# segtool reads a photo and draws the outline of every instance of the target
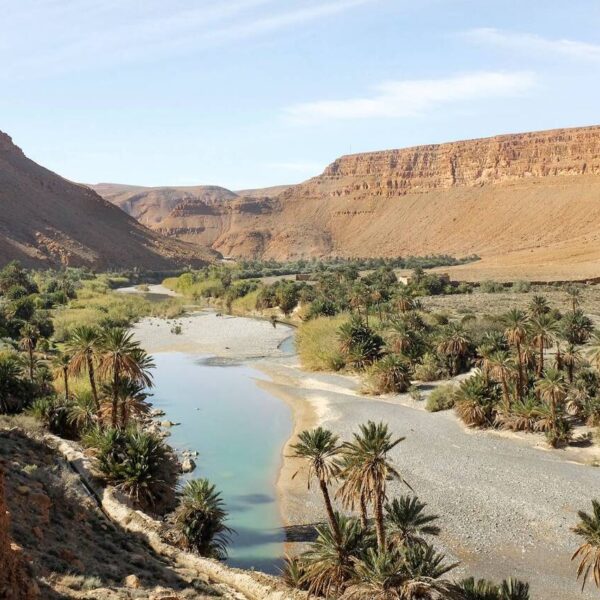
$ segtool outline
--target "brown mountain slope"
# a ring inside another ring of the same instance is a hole
[[[212,257],[209,251],[175,240],[165,238],[141,225],[87,187],[70,182],[28,159],[6,134],[0,132],[0,204],[2,208],[0,215],[0,263],[17,258],[28,266],[86,265],[101,269],[119,267],[138,267],[152,269],[171,269],[184,264],[200,264]]]
[[[459,256],[477,253],[483,261],[455,270],[464,278],[493,277],[497,278],[570,279],[600,276],[600,126],[498,136],[490,138],[346,156],[334,161],[323,174],[271,197],[241,197],[215,204],[208,210],[174,212],[157,226],[164,232],[209,245],[227,256],[257,256],[280,259],[308,256],[393,256],[411,254],[447,253]]]

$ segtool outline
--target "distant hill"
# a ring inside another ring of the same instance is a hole
[[[6,133],[0,133],[0,264],[15,258],[29,266],[85,265],[99,269],[134,267],[158,270],[172,269],[189,264],[203,264],[214,257],[214,252],[172,239],[168,239],[145,227],[87,187],[69,181],[30,160]]]
[[[208,245],[227,256],[285,259],[316,256],[369,257],[445,253],[460,256],[479,254],[483,260],[451,270],[467,280],[480,278],[560,280],[600,277],[600,126],[589,127],[497,136],[490,138],[344,156],[333,162],[322,174],[298,185],[227,195],[213,201],[181,199],[168,216],[152,227],[166,234]]]

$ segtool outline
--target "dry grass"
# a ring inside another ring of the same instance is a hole
[[[301,324],[297,331],[296,346],[302,365],[305,369],[316,371],[339,370],[344,364],[343,358],[339,350],[338,329],[348,319],[348,315],[342,314],[334,317],[320,317]]]

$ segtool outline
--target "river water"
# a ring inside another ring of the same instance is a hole
[[[169,442],[175,449],[199,451],[196,470],[187,477],[207,477],[221,491],[230,515],[228,525],[236,530],[229,552],[229,565],[255,569],[272,573],[278,571],[283,555],[284,533],[277,502],[276,483],[281,462],[281,451],[292,430],[292,415],[286,404],[260,388],[256,381],[266,377],[248,364],[219,361],[206,357],[172,352],[153,354],[156,364],[152,404],[166,412],[164,419],[182,423],[172,428]],[[286,348],[291,349],[291,342],[284,343]]]

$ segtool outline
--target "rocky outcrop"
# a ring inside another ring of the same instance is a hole
[[[317,185],[335,185],[334,195],[340,196],[361,193],[378,196],[400,196],[410,193],[461,187],[470,187],[508,183],[534,178],[552,178],[565,176],[600,175],[600,126],[567,130],[560,130],[500,136],[483,139],[345,156],[332,163],[321,176],[311,181]]]
[[[39,596],[39,591],[36,584],[27,576],[25,571],[22,550],[11,540],[10,531],[10,519],[5,494],[4,472],[2,464],[0,464],[0,598],[7,600],[36,600]],[[0,144],[2,140],[0,135]]]
[[[101,197],[88,187],[71,182],[28,159],[6,133],[0,134],[0,264],[16,258],[28,266],[88,266],[99,269],[135,267],[156,270],[172,270],[188,264],[201,265],[213,259],[214,253],[190,244],[168,239],[148,229]]]

